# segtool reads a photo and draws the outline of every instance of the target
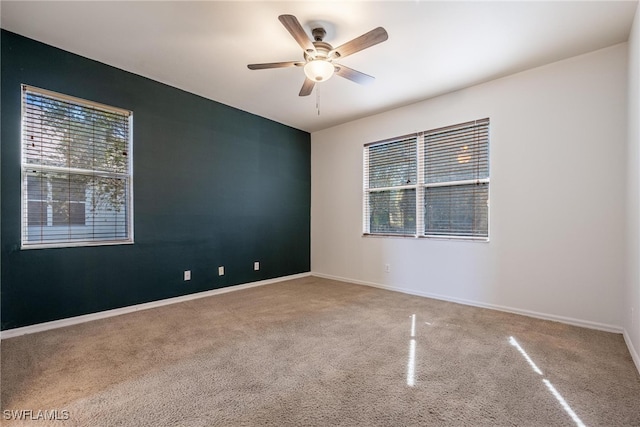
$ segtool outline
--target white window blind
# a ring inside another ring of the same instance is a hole
[[[443,237],[487,240],[488,235],[489,167],[489,118],[364,145],[364,189],[363,230],[365,234],[378,235],[397,235],[421,237]]]
[[[423,136],[424,142],[424,235],[478,238],[488,238],[489,152],[489,118],[425,132]]]
[[[22,247],[26,248],[126,243],[132,243],[132,203],[131,112],[23,85],[22,94]]]
[[[414,135],[404,138],[372,144],[366,147],[364,160],[365,174],[365,232],[377,234],[412,235],[416,234],[416,222],[417,164],[418,160],[417,151],[417,139]]]

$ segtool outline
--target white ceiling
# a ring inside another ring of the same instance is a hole
[[[369,1],[316,2],[302,1],[276,2],[216,1],[110,2],[1,1],[0,16],[2,28],[282,123],[311,132],[551,62],[627,41],[638,1],[569,1],[565,2],[515,1],[490,2],[414,1],[373,2]],[[316,91],[309,97],[297,96],[305,76],[301,68],[274,69],[251,71],[245,66],[250,63],[302,60],[302,50],[277,19],[280,14],[294,14],[310,34],[310,22],[326,23],[326,41],[335,47],[381,25],[390,34],[387,41],[341,60],[344,65],[377,77],[372,85],[362,86],[337,76],[318,85],[320,116],[316,109]]]

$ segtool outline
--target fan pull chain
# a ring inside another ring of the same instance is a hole
[[[316,103],[317,115],[320,116],[320,90],[319,85],[316,85]]]

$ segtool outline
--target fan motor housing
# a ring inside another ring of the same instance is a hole
[[[313,44],[315,48],[316,54],[314,55],[304,52],[304,56],[305,60],[320,59],[325,59],[330,60],[330,53],[334,48],[328,43],[320,41],[314,41]]]

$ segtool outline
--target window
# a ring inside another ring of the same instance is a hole
[[[416,235],[416,227],[417,159],[417,139],[414,135],[406,138],[400,138],[371,145],[365,149],[365,195],[368,202],[365,208],[367,218],[368,232],[374,234]]]
[[[126,243],[133,243],[132,222],[132,203],[131,112],[23,85],[22,94],[22,248],[78,246]]]
[[[489,119],[483,119],[365,145],[364,153],[364,235],[397,235],[417,237],[443,237],[488,240],[489,164]]]

